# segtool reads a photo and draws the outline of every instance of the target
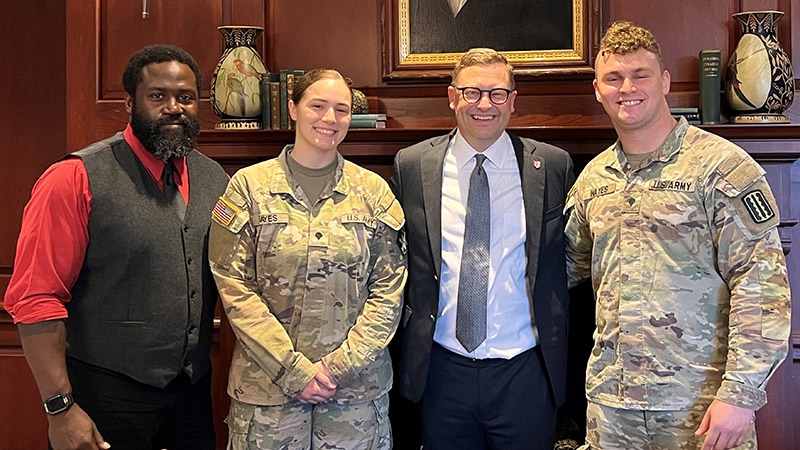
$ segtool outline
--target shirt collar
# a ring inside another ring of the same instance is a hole
[[[513,146],[509,134],[504,132],[495,142],[482,152],[487,158],[487,160],[499,168],[505,168],[506,164],[511,160],[516,164],[516,160],[513,151]],[[478,153],[457,130],[451,141],[451,150],[456,159],[457,168],[461,169]]]
[[[146,149],[139,139],[133,132],[130,122],[122,133],[125,140],[150,174],[159,184],[161,181],[161,177],[165,163],[164,161],[155,157],[152,152]],[[179,186],[182,182],[182,177],[186,170],[186,157],[179,157],[172,160],[178,172],[179,176],[174,178]]]

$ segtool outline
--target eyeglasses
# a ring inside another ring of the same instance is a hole
[[[467,103],[478,103],[481,99],[484,93],[488,93],[490,102],[496,105],[501,105],[507,102],[509,95],[514,91],[509,89],[501,88],[488,89],[484,90],[474,87],[462,87],[452,86],[460,92],[462,97]]]

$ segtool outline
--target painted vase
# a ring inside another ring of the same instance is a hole
[[[725,79],[725,97],[728,105],[735,115],[730,121],[738,123],[789,122],[789,118],[780,114],[791,105],[794,97],[794,79],[791,61],[777,40],[777,22],[784,14],[778,11],[755,11],[736,14],[732,16],[741,26],[743,34],[728,63]]]
[[[368,113],[368,101],[366,95],[361,91],[357,89],[352,89],[352,105],[351,112],[354,114],[361,114]]]
[[[238,128],[260,128],[260,121],[262,104],[260,90],[260,82],[261,74],[268,72],[256,49],[256,38],[264,29],[260,27],[250,26],[221,26],[217,29],[222,33],[225,41],[225,49],[212,77],[210,95],[213,110],[223,121],[215,126],[219,129]]]

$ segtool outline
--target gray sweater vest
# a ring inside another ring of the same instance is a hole
[[[187,157],[190,185],[189,201],[183,222],[165,199],[160,189],[120,133],[72,154],[83,159],[92,193],[91,210],[88,225],[89,241],[83,266],[72,291],[72,301],[67,304],[67,356],[129,376],[140,382],[162,388],[184,370],[194,383],[210,369],[209,353],[212,341],[214,309],[218,293],[207,262],[208,232],[212,208],[226,187],[228,178],[220,166],[197,151],[192,151]]]

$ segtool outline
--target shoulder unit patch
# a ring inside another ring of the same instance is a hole
[[[758,189],[756,189],[747,193],[741,197],[741,201],[755,223],[760,224],[768,221],[775,216],[775,212],[762,191]]]

